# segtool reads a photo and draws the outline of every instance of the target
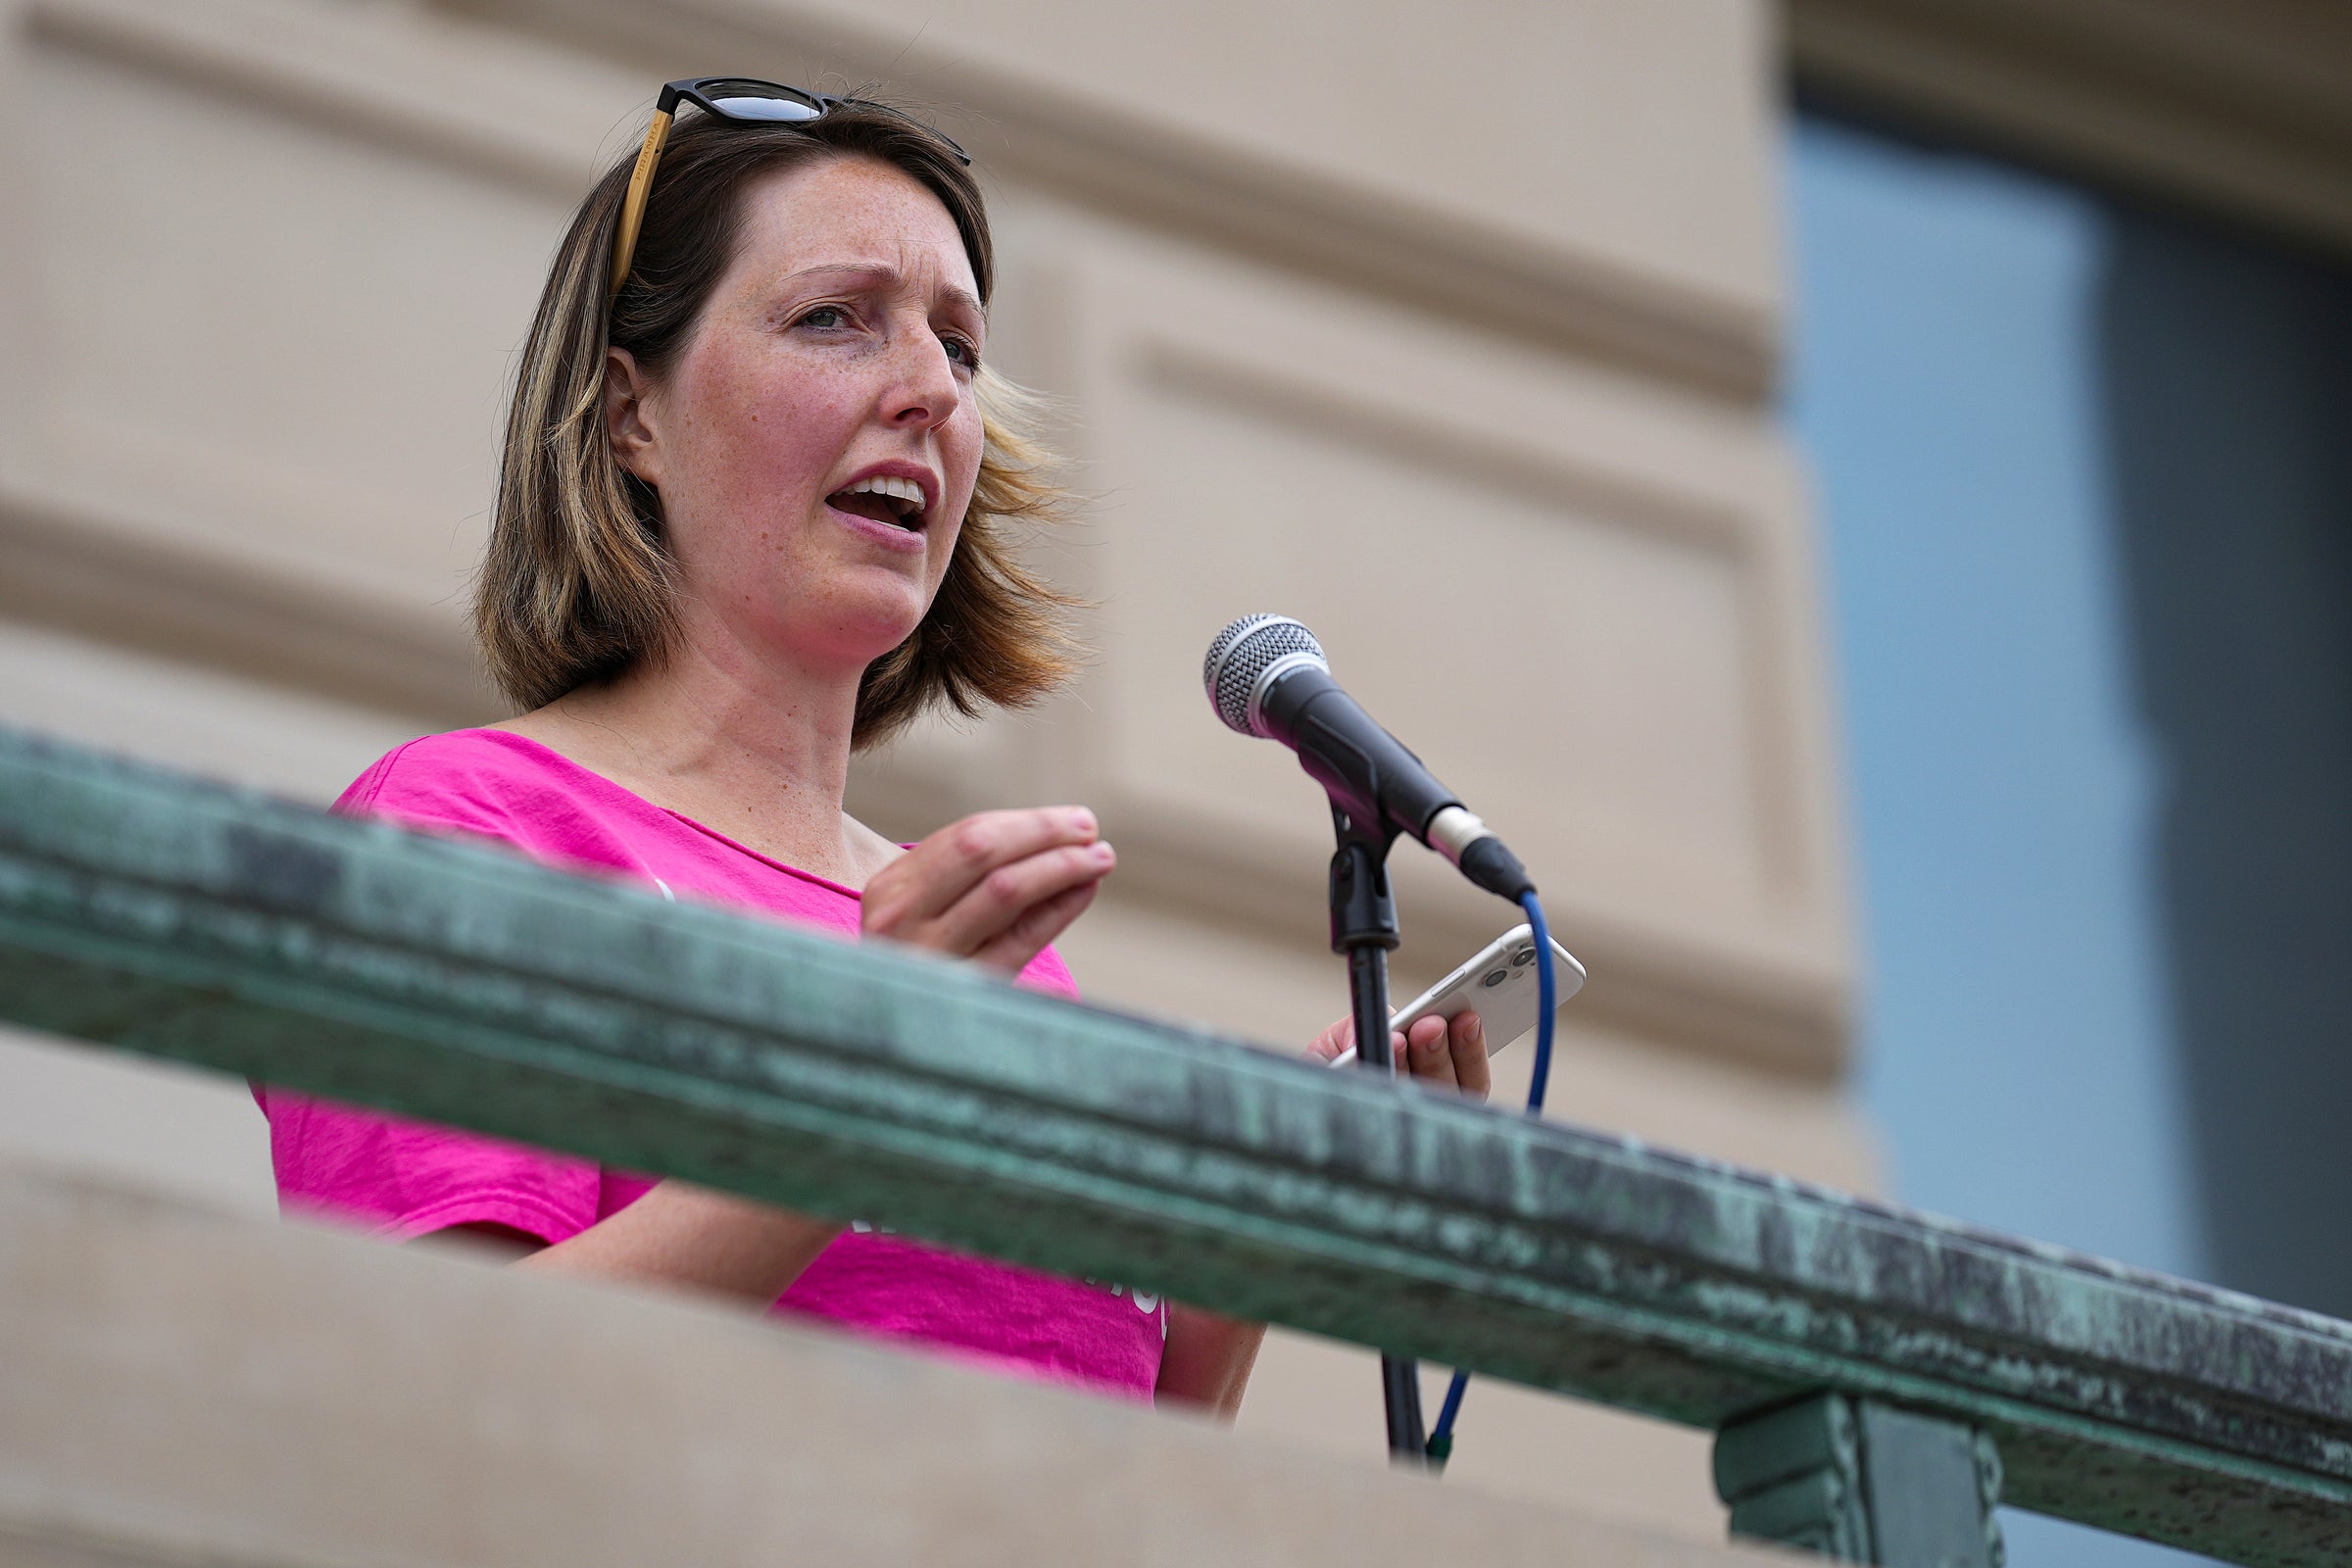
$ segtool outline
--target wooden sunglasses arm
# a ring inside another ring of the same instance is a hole
[[[616,296],[629,270],[649,195],[653,177],[673,120],[673,108],[665,105],[654,114],[627,188],[614,240],[612,273],[608,297]]]

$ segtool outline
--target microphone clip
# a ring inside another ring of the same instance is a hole
[[[1392,830],[1362,827],[1335,799],[1331,807],[1337,843],[1331,862],[1329,896],[1332,950],[1346,955],[1366,947],[1391,952],[1400,944],[1400,925],[1387,870],[1387,856],[1397,835]]]

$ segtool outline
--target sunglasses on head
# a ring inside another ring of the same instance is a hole
[[[710,76],[670,81],[662,89],[627,189],[615,236],[609,298],[617,295],[629,271],[653,179],[679,102],[686,102],[716,118],[743,123],[814,122],[837,109],[852,106],[896,116],[935,136],[967,168],[972,160],[961,147],[927,124],[892,107],[864,99],[818,94],[765,80],[729,76]]]

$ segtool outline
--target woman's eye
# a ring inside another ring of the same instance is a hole
[[[816,308],[805,314],[801,319],[801,324],[822,330],[838,328],[847,324],[847,314],[839,307],[826,306]]]
[[[959,337],[949,336],[942,339],[951,362],[967,368],[976,368],[979,361],[978,351],[974,345]]]

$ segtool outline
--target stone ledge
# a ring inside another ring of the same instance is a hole
[[[1371,1453],[1360,1467],[1309,1457],[1194,1421],[1013,1382],[808,1330],[753,1321],[703,1303],[504,1272],[462,1254],[256,1222],[89,1182],[0,1167],[0,1320],[10,1323],[11,1398],[0,1403],[0,1560],[57,1568],[127,1564],[498,1563],[503,1568],[757,1562],[1024,1564],[1091,1560],[1141,1564],[1607,1563],[1632,1568],[1699,1568],[1787,1560],[1778,1553],[1670,1542],[1386,1472]]]

